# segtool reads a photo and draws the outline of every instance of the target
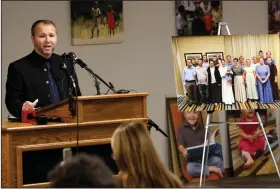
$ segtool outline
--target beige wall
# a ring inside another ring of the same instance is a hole
[[[181,37],[177,38],[178,40],[178,47],[180,55],[181,64],[182,68],[185,66],[185,60],[184,53],[202,53],[203,56],[206,52],[224,52],[224,36],[204,36],[202,37]]]
[[[59,40],[56,52],[59,54],[66,52],[74,52],[90,66],[93,70],[107,81],[112,81],[116,88],[136,89],[138,91],[146,91],[150,93],[148,100],[148,115],[165,131],[167,131],[166,123],[165,104],[165,95],[176,95],[172,61],[171,36],[175,36],[175,5],[174,1],[124,1],[124,43],[120,44],[77,46],[71,46],[70,6],[68,1],[3,1],[1,14],[2,18],[2,65],[1,69],[2,77],[2,119],[6,119],[8,114],[4,102],[7,71],[9,63],[29,53],[32,49],[32,45],[30,39],[30,28],[32,23],[38,19],[47,18],[55,21],[57,25]],[[268,33],[267,8],[267,2],[263,1],[223,1],[223,11],[224,21],[228,23],[231,34],[262,33]],[[165,164],[168,164],[168,139],[158,132],[152,129],[151,135],[158,151]],[[81,68],[77,68],[78,75],[83,94],[88,95],[96,94],[91,78]]]

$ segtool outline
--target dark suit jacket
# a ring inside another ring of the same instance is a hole
[[[217,84],[221,84],[221,77],[220,73],[218,69],[218,67],[215,67],[214,75],[215,75],[216,82]],[[208,83],[210,86],[211,82],[211,76],[210,67],[207,68],[208,78]]]
[[[38,54],[33,50],[33,52],[26,56],[16,61],[11,63],[8,68],[8,73],[6,85],[6,96],[5,100],[6,106],[9,112],[13,115],[20,118],[22,106],[25,101],[33,102],[37,99],[39,100],[36,107],[43,107],[51,104],[50,91],[49,84],[47,83],[48,79],[48,74],[46,64],[47,59],[43,57]],[[60,97],[60,101],[68,97],[68,89],[73,85],[70,81],[68,76],[65,71],[61,69],[62,60],[61,56],[53,53],[50,59],[51,68],[51,72],[57,86]],[[74,72],[74,68],[72,63],[65,62],[69,71],[74,78],[77,88],[77,95],[80,97],[81,93],[76,75]],[[76,96],[74,88],[72,94]]]

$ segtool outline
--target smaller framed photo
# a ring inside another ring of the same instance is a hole
[[[197,62],[198,59],[202,59],[202,53],[184,53],[185,59],[185,63],[187,60],[188,59],[193,59],[194,58]]]
[[[214,58],[216,55],[217,57],[217,59],[224,59],[223,52],[207,52],[206,55],[208,60],[210,60]]]

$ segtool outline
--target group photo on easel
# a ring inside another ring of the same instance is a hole
[[[178,104],[180,111],[208,111],[231,110],[280,108],[279,83],[279,68],[280,64],[279,59],[280,44],[279,36],[275,34],[258,34],[254,35],[215,36],[172,37],[173,63],[174,72],[175,76],[176,90],[178,98]]]
[[[262,121],[265,133],[263,131],[259,124],[255,124],[247,125],[244,123],[251,122],[258,122],[257,115],[255,110],[227,111],[227,115],[229,124],[229,129],[230,147],[232,159],[233,171],[233,175],[237,177],[242,177],[247,176],[269,174],[276,173],[275,165],[267,144],[264,135],[266,135],[273,154],[278,167],[280,166],[280,159],[278,155],[280,150],[278,139],[276,123],[277,111],[270,109],[258,111]],[[241,124],[230,124],[234,122],[238,122]]]

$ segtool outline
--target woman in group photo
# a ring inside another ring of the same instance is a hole
[[[250,59],[247,59],[246,62],[244,69],[243,67],[244,73],[243,71],[243,76],[245,83],[246,87],[246,91],[248,100],[257,100],[258,98],[256,78],[256,75],[254,67],[251,66],[251,62]]]
[[[226,66],[225,60],[222,60],[221,62],[221,66],[219,68],[220,75],[222,79],[221,80],[221,85],[222,101],[227,105],[229,105],[235,103],[235,102],[232,85],[232,79],[233,71],[232,73],[231,68]]]
[[[243,74],[244,70],[240,64],[239,63],[237,58],[234,58],[234,65],[232,69],[233,73],[234,89],[235,96],[235,100],[238,102],[246,102],[247,100],[245,87],[245,83],[243,78]]]
[[[260,58],[260,65],[256,67],[257,85],[258,89],[258,93],[260,100],[260,102],[264,104],[269,103],[274,103],[272,91],[270,80],[270,70],[269,66],[264,64],[264,59],[262,58]]]

